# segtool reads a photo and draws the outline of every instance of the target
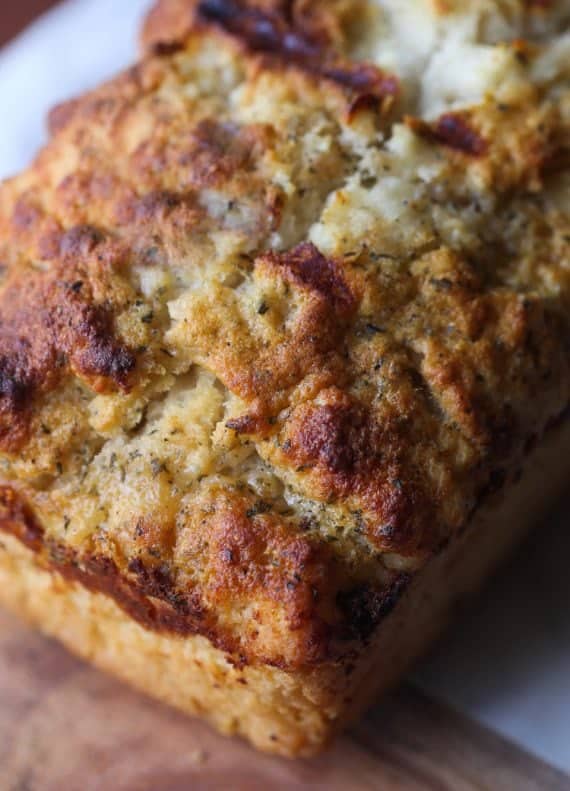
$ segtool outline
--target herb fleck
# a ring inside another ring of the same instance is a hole
[[[150,462],[151,469],[154,476],[157,476],[166,470],[166,465],[158,459],[152,458]]]

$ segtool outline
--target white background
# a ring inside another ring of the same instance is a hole
[[[420,684],[431,693],[514,740],[551,763],[570,772],[570,522],[568,509],[561,508],[545,525],[538,527],[530,542],[497,581],[415,674]],[[137,26],[150,0],[69,0],[42,18],[0,54],[0,178],[12,174],[25,166],[44,138],[43,118],[50,105],[98,83],[135,59]]]

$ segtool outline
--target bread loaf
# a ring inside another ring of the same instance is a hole
[[[260,748],[286,755],[312,754],[402,675],[446,623],[457,600],[474,590],[570,479],[564,460],[570,441],[566,417],[570,393],[570,7],[566,1],[503,0],[159,0],[145,21],[141,61],[109,83],[50,112],[50,139],[29,169],[0,187],[0,601],[88,660],[185,711],[207,717],[224,732],[242,734]]]

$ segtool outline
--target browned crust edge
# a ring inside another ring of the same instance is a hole
[[[399,572],[388,587],[378,588],[368,584],[357,585],[336,594],[336,604],[342,619],[334,626],[329,625],[322,634],[316,635],[318,645],[309,646],[298,661],[293,662],[280,658],[264,657],[248,652],[228,630],[214,624],[208,619],[198,591],[183,592],[177,589],[170,578],[159,569],[146,567],[138,558],[128,567],[134,576],[126,576],[110,557],[94,554],[81,557],[72,549],[47,538],[37,517],[22,495],[10,485],[0,485],[0,533],[10,534],[35,553],[42,567],[90,590],[110,597],[133,619],[147,629],[157,632],[185,637],[199,634],[206,638],[217,648],[225,652],[235,665],[264,664],[287,670],[295,670],[301,667],[348,660],[355,655],[356,646],[366,645],[373,637],[381,623],[394,609],[417,575]],[[463,535],[482,507],[507,485],[507,476],[502,476],[501,480],[483,494],[477,507],[458,534]],[[550,422],[545,433],[545,440],[563,424],[567,424],[568,410]],[[536,443],[529,443],[526,450],[528,456]],[[443,545],[437,554],[445,550]]]
[[[41,567],[89,590],[110,597],[132,618],[145,628],[157,632],[185,637],[199,634],[228,655],[236,666],[259,663],[290,670],[305,664],[310,665],[340,659],[354,653],[354,642],[366,642],[380,622],[393,610],[412,577],[407,574],[398,574],[391,585],[382,589],[361,585],[339,592],[336,601],[342,620],[336,627],[315,624],[315,645],[309,645],[298,663],[275,657],[263,657],[248,651],[227,629],[211,624],[197,591],[181,592],[161,569],[146,567],[140,559],[135,559],[129,566],[132,577],[124,574],[112,558],[92,553],[82,557],[74,550],[46,537],[43,528],[22,495],[9,485],[0,485],[0,531],[13,536],[35,553]]]

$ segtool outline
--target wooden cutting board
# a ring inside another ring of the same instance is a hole
[[[1,3],[0,14],[0,45],[4,44],[19,32],[36,16],[45,11],[50,7],[56,4],[57,0],[19,0],[16,2],[9,2],[5,1]]]
[[[38,635],[5,613],[0,612],[0,791],[176,791],[282,789],[314,789],[362,791],[369,789],[420,791],[559,791],[570,788],[570,780],[503,740],[407,687],[382,703],[349,734],[320,758],[294,762],[258,754],[241,741],[222,738],[198,721],[189,719],[145,698],[78,661],[53,642]]]

